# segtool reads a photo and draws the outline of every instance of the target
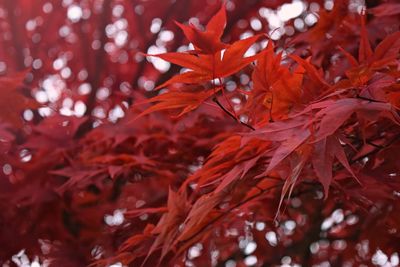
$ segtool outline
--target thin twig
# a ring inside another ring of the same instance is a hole
[[[232,113],[235,117],[237,121],[238,119],[238,117],[234,109],[234,108],[226,95],[224,90],[220,90],[222,91],[222,94],[225,100],[229,106],[232,111]],[[221,78],[217,78],[219,79],[219,83],[222,84],[222,82]]]
[[[376,153],[377,153],[383,149],[388,147],[400,139],[400,135],[398,135],[396,136],[386,144],[383,146],[375,147],[375,149],[369,152],[354,159],[349,162],[351,164],[353,164],[358,161],[366,157],[368,157]]]
[[[370,101],[368,102],[381,103],[386,103],[383,101],[381,101],[373,99],[366,97],[362,97],[364,96],[357,95],[357,98],[363,100]]]
[[[217,98],[218,97],[214,97],[213,100],[221,109],[233,119],[241,124],[254,131],[255,131],[255,128],[252,126],[244,122],[239,120],[230,112],[221,104]]]

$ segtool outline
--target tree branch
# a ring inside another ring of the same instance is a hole
[[[99,21],[97,31],[101,32],[100,43],[100,47],[97,52],[95,58],[96,61],[95,68],[93,75],[91,79],[92,89],[87,99],[86,108],[85,116],[86,115],[90,116],[92,111],[95,106],[96,102],[96,96],[98,88],[100,84],[100,80],[103,67],[105,59],[105,52],[104,47],[107,40],[107,36],[105,30],[111,16],[111,4],[112,0],[104,0],[102,7],[102,13],[99,18]]]
[[[18,4],[18,0],[7,0],[5,5],[6,5],[9,22],[10,28],[12,35],[12,40],[14,48],[15,54],[15,59],[17,70],[22,70],[25,68],[22,42],[20,34],[20,28],[18,27],[16,14],[15,13],[17,9]]]

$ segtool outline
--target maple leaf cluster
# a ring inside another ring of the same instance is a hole
[[[7,266],[38,262],[45,266],[368,266],[397,266],[399,261],[400,232],[400,164],[398,154],[400,147],[400,5],[395,1],[369,1],[364,5],[349,0],[304,2],[276,1],[231,1],[211,3],[204,1],[135,1],[134,9],[123,1],[104,0],[100,3],[57,3],[53,1],[39,4],[21,0],[0,4],[0,11],[8,11],[1,18],[10,32],[2,37],[0,71],[7,68],[0,80],[0,263]],[[302,3],[304,19],[288,18],[274,30],[272,18],[286,7]],[[39,16],[26,22],[27,35],[21,29],[17,15],[22,12],[18,4],[28,4]],[[43,16],[52,16],[63,38],[61,42],[42,28]],[[151,33],[159,33],[162,22],[172,30],[162,30],[164,38],[143,34],[141,25],[150,23]],[[50,47],[44,56],[33,49],[41,46]],[[68,25],[57,14],[67,9]],[[146,13],[142,10],[162,10],[166,13]],[[163,41],[171,53],[158,48]],[[182,22],[200,11],[198,18]],[[41,35],[50,37],[39,45]],[[78,44],[92,41],[90,48]],[[46,62],[45,57],[52,57],[54,61]],[[257,16],[263,17],[266,25]]]

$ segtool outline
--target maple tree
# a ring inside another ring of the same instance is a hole
[[[362,266],[399,266],[400,232],[400,164],[398,154],[400,147],[400,6],[397,0],[356,1],[344,0],[330,1],[270,0],[238,1],[120,1],[116,0],[88,1],[51,1],[5,0],[0,3],[0,191],[0,265],[5,266]]]

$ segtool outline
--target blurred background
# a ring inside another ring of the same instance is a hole
[[[12,94],[1,93],[1,119],[9,124],[0,124],[0,141],[11,140],[18,145],[24,143],[30,133],[35,131],[36,137],[30,138],[27,146],[13,149],[0,146],[0,151],[14,151],[19,163],[12,163],[12,157],[0,159],[0,175],[15,182],[32,177],[39,183],[22,182],[24,186],[17,190],[9,182],[1,181],[0,198],[5,211],[0,217],[0,251],[0,263],[4,266],[49,266],[45,258],[34,257],[49,250],[51,246],[62,247],[51,256],[70,259],[55,266],[83,266],[91,261],[112,255],[126,236],[114,229],[126,222],[123,213],[129,206],[142,207],[145,203],[155,204],[164,203],[168,191],[169,181],[160,185],[146,184],[151,190],[132,200],[127,197],[140,193],[138,188],[126,186],[126,192],[121,193],[120,185],[105,185],[115,196],[110,202],[97,187],[88,186],[75,194],[64,194],[64,188],[53,189],[53,182],[58,185],[65,183],[49,179],[46,171],[57,169],[61,161],[53,163],[50,167],[39,161],[49,155],[53,157],[48,148],[42,151],[38,144],[49,142],[49,147],[66,149],[61,152],[63,165],[70,160],[81,161],[80,152],[66,138],[76,139],[102,125],[113,125],[126,117],[132,104],[137,99],[156,95],[154,88],[180,71],[179,67],[157,58],[143,55],[188,50],[192,48],[174,22],[190,23],[201,29],[221,6],[222,1],[208,0],[0,0],[0,78],[24,76],[24,85],[21,90],[27,98],[35,99],[35,104],[15,101]],[[275,41],[278,51],[294,52],[306,57],[312,52],[314,64],[318,67],[327,66],[338,59],[337,51],[331,52],[337,43],[353,54],[358,46],[358,16],[365,7],[372,8],[382,3],[397,1],[359,0],[340,1],[328,0],[226,0],[228,22],[222,40],[227,43],[265,32]],[[300,266],[283,252],[297,238],[303,238],[302,212],[300,199],[294,197],[291,204],[297,215],[283,220],[277,232],[262,221],[244,221],[236,228],[230,229],[229,236],[236,241],[240,254],[237,261],[228,257],[217,266],[257,266],[257,255],[261,260],[267,253],[279,255],[280,266]],[[313,255],[321,259],[317,266],[338,266],[329,264],[329,255],[339,254],[346,249],[346,242],[339,238],[330,243],[317,235],[321,232],[340,231],[353,227],[359,222],[359,218],[343,205],[336,206],[333,199],[311,226],[317,234],[314,241],[297,247],[293,254],[307,254],[309,264]],[[396,251],[385,254],[382,250],[368,251],[368,238],[342,255],[351,259],[356,250],[360,260],[380,266],[398,266],[400,260]],[[371,41],[375,43],[399,26],[398,12],[371,21],[369,31],[374,33]],[[70,206],[71,200],[79,199],[86,192],[94,193],[102,208],[94,207],[101,222],[87,219],[86,210]],[[250,72],[244,71],[226,82],[226,89],[232,92],[250,85]],[[107,142],[124,142],[129,139],[120,132],[128,132],[132,127],[119,126],[118,131],[108,127]],[[82,216],[96,231],[80,235],[73,218]],[[191,266],[205,248],[199,243],[189,249],[186,266]],[[346,36],[340,36],[340,29],[335,27],[332,14],[346,20]],[[266,41],[256,42],[246,53],[247,57],[254,54],[266,46]],[[95,240],[106,226],[114,239]],[[208,150],[192,156],[202,162],[215,143],[210,143]],[[142,232],[147,217],[140,217],[144,224],[137,223],[138,229],[122,230],[131,233]],[[330,81],[343,74],[341,69],[335,69],[326,79]],[[164,124],[152,122],[148,127],[160,132]],[[125,175],[136,182],[141,180],[141,174],[131,173]],[[17,129],[11,138],[5,130],[10,124]],[[63,117],[49,122],[46,127],[40,128],[41,122],[57,116]],[[130,134],[142,133],[142,126],[139,122]],[[24,172],[24,163],[41,167]],[[89,138],[103,140],[103,135],[95,131]],[[192,172],[199,166],[186,163],[185,167]],[[173,171],[174,162],[159,168]],[[317,203],[322,201],[321,195],[308,198]],[[50,245],[50,237],[63,241],[62,246],[56,242]],[[326,18],[323,25],[315,27],[322,15]],[[124,148],[115,146],[117,152],[130,148],[127,142]],[[102,148],[91,146],[92,151],[103,153]],[[176,153],[175,148],[167,151],[161,150],[161,154]],[[88,118],[89,125],[81,128],[84,118]],[[69,122],[71,127],[59,129],[53,125],[66,126]],[[111,267],[124,266],[121,262],[116,261]],[[69,233],[65,235],[58,230],[68,228]],[[190,140],[185,147],[190,147],[197,140]],[[159,185],[164,191],[154,194]],[[218,124],[212,134],[218,136]],[[82,159],[93,156],[82,153]],[[380,27],[382,21],[391,26]],[[178,176],[187,177],[188,170]],[[155,194],[159,197],[156,203],[152,198]],[[92,144],[84,138],[83,145]],[[314,41],[319,47],[309,47]],[[41,193],[31,194],[32,188]],[[21,113],[12,111],[21,107]],[[18,209],[27,203],[27,209]],[[65,117],[74,118],[66,123]],[[283,242],[278,244],[278,234]],[[263,246],[256,240],[264,240]],[[321,205],[311,209],[322,209]],[[161,178],[170,174],[162,173]],[[50,135],[48,129],[55,130]],[[56,175],[64,175],[59,170]],[[207,138],[208,133],[201,133]],[[276,202],[269,205],[276,207]]]

